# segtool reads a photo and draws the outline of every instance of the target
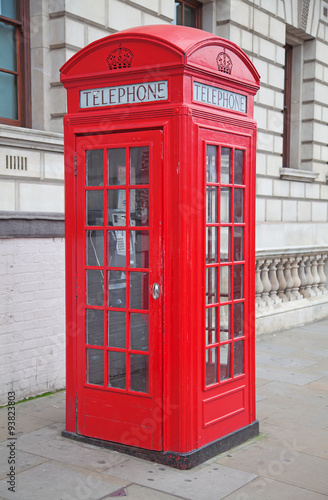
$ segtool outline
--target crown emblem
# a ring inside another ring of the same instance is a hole
[[[222,50],[224,51],[219,53],[216,59],[218,67],[218,71],[229,74],[231,74],[232,68],[233,66],[232,61],[229,55],[225,52],[225,48]]]
[[[106,59],[110,70],[126,68],[130,68],[132,60],[134,56],[132,52],[128,49],[124,47],[122,47],[122,44],[119,44],[119,47],[111,51],[107,58]]]

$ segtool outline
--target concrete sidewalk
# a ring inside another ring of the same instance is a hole
[[[21,403],[16,406],[17,439],[12,447],[16,462],[15,492],[8,491],[7,475],[11,469],[8,460],[11,450],[8,438],[8,408],[0,409],[0,499],[29,500],[95,500],[124,497],[136,500],[154,499],[159,500],[180,499],[205,500],[316,500],[328,498],[328,319],[309,325],[262,336],[257,339],[257,417],[260,422],[260,436],[189,471],[181,471],[89,445],[72,441],[62,437],[61,432],[64,427],[65,392]]]

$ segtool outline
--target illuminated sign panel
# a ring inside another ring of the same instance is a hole
[[[247,100],[246,96],[241,94],[235,93],[216,87],[208,85],[195,81],[194,80],[193,91],[193,97],[194,101],[195,101],[214,106],[240,112],[247,113]]]

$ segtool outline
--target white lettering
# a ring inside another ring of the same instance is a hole
[[[113,87],[108,87],[84,90],[80,90],[80,108],[90,108],[123,104],[130,104],[142,102],[148,102],[159,101],[168,99],[168,81],[157,81],[127,85],[121,85]]]

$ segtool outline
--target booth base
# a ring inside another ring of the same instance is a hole
[[[256,420],[251,424],[223,437],[200,448],[190,452],[182,453],[166,451],[167,452],[155,451],[139,448],[80,435],[63,430],[62,435],[70,439],[79,441],[133,456],[182,470],[188,470],[222,453],[239,445],[252,438],[256,437],[259,433],[259,422]]]

